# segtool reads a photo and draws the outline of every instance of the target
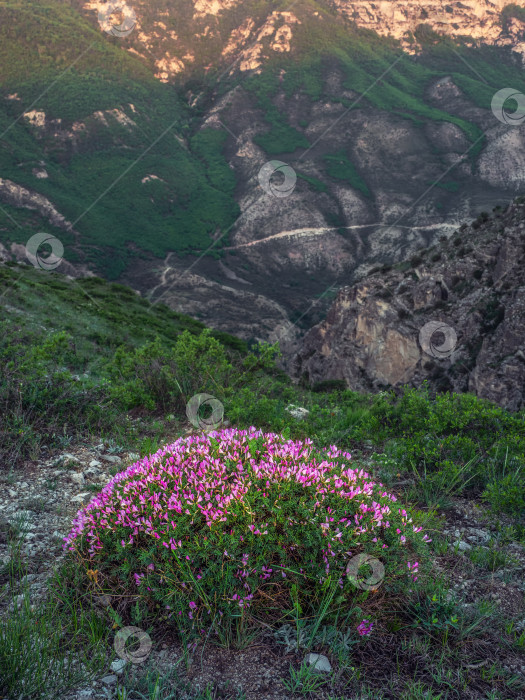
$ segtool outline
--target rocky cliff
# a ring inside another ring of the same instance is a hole
[[[370,274],[355,284],[341,289],[325,320],[307,333],[294,360],[294,375],[312,383],[334,379],[343,380],[350,389],[363,390],[407,384],[418,385],[426,379],[434,389],[473,393],[514,410],[525,406],[525,350],[524,345],[525,311],[525,205],[521,197],[504,211],[496,210],[491,217],[484,213],[469,226],[463,224],[451,239],[421,252],[405,263]]]
[[[525,0],[510,3],[506,0],[471,0],[444,2],[433,0],[378,0],[333,0],[315,3],[301,3],[302,7],[291,5],[288,9],[276,10],[273,3],[241,2],[237,0],[180,0],[176,3],[142,0],[114,3],[115,7],[123,6],[123,11],[108,18],[108,4],[102,0],[73,0],[74,4],[93,20],[98,16],[115,23],[133,12],[133,32],[126,32],[124,37],[127,50],[152,64],[159,80],[169,82],[185,76],[200,66],[206,71],[223,64],[244,71],[260,70],[267,61],[277,54],[294,52],[302,13],[308,8],[309,21],[322,28],[333,13],[349,23],[400,40],[404,48],[411,53],[418,53],[423,38],[430,32],[455,37],[466,37],[472,42],[480,42],[490,45],[509,46],[521,56],[525,56],[524,17],[518,9],[525,7]]]
[[[471,0],[444,2],[433,0],[410,0],[402,2],[395,0],[381,0],[377,3],[366,0],[333,0],[334,4],[343,15],[361,27],[367,28],[381,35],[391,36],[402,41],[404,48],[410,52],[415,52],[419,49],[418,32],[428,35],[428,30],[441,35],[456,37],[467,37],[471,40],[489,44],[511,46],[518,53],[525,57],[524,29],[523,16],[512,8],[504,12],[506,7],[513,8],[523,7],[523,2],[510,3],[506,0]]]

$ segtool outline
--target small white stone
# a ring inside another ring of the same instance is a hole
[[[307,654],[306,660],[309,665],[312,666],[314,671],[323,672],[327,673],[331,671],[331,665],[327,657],[323,655],[313,653]]]
[[[101,679],[101,682],[107,685],[111,685],[115,684],[118,680],[117,676],[113,674],[105,677]]]
[[[111,670],[115,673],[120,674],[123,670],[127,663],[128,662],[124,659],[120,659],[113,661],[110,666]]]
[[[101,467],[101,463],[100,462],[96,460],[92,460],[89,464],[89,467],[92,468],[96,468]]]
[[[17,492],[12,489],[8,489],[8,493],[11,498],[14,498],[18,496]]]
[[[80,485],[84,483],[84,476],[82,472],[74,472],[70,474],[70,480],[75,483]]]
[[[84,502],[87,500],[89,500],[92,495],[91,493],[87,492],[83,492],[71,498],[71,502],[77,503],[78,502]]]

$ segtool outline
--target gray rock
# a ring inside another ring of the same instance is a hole
[[[89,463],[89,467],[92,468],[96,468],[101,467],[101,462],[100,462],[97,460],[93,460]]]
[[[71,502],[76,503],[87,503],[90,499],[92,495],[91,493],[87,492],[83,492],[71,498]]]
[[[111,598],[109,595],[105,594],[106,595],[98,596],[95,598],[98,603],[104,607],[108,607],[111,603]]]
[[[326,656],[314,653],[310,653],[306,656],[306,660],[310,667],[311,665],[314,671],[319,672],[324,672],[329,673],[331,670],[331,664]]]
[[[119,456],[115,455],[103,455],[102,458],[105,461],[109,463],[115,464],[119,464],[123,461],[122,460]]]
[[[120,675],[123,671],[123,670],[127,663],[128,662],[124,659],[120,659],[113,661],[110,666],[111,670],[115,673]]]
[[[459,551],[464,552],[469,550],[473,548],[472,547],[471,545],[464,541],[460,540],[461,541],[457,541],[450,546],[454,549],[457,547]]]
[[[17,491],[16,491],[12,489],[8,489],[8,493],[11,498],[14,498],[18,496]]]
[[[82,472],[74,472],[70,474],[70,480],[75,483],[80,485],[84,483],[85,480]]]
[[[471,540],[476,542],[480,542],[484,543],[490,541],[490,535],[487,531],[476,528],[470,528],[467,537]]]
[[[111,674],[101,679],[101,682],[107,685],[113,685],[117,683],[118,679],[117,675],[113,674]]]

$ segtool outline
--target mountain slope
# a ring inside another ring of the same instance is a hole
[[[289,9],[276,2],[133,2],[138,24],[128,36],[116,39],[102,30],[97,18],[105,3],[66,2],[23,3],[12,0],[0,6],[3,55],[0,119],[0,243],[5,257],[26,260],[24,246],[35,231],[47,231],[63,241],[65,261],[58,269],[75,276],[93,273],[122,281],[213,327],[250,338],[279,340],[290,357],[299,334],[321,320],[337,287],[352,280],[376,262],[397,262],[486,208],[505,203],[524,188],[525,146],[523,131],[499,122],[490,109],[493,94],[506,85],[525,92],[519,53],[519,10],[477,18],[489,42],[510,45],[471,47],[468,39],[443,39],[414,27],[419,49],[414,56],[402,52],[400,43],[353,24],[341,4],[306,2]],[[298,179],[290,196],[278,198],[262,190],[259,175],[264,164],[273,159],[288,163]],[[468,6],[451,6],[460,35],[474,16]],[[183,70],[163,71],[159,61],[185,61]]]
[[[309,331],[303,339],[295,361],[295,375],[311,382],[339,379],[355,390],[367,390],[382,386],[419,385],[426,379],[434,390],[473,393],[512,410],[525,406],[525,355],[523,351],[523,330],[525,326],[525,291],[523,271],[525,260],[525,203],[522,197],[504,211],[498,210],[490,217],[485,213],[469,226],[463,225],[454,237],[420,253],[407,262],[366,276],[354,285],[342,288],[323,322]]]

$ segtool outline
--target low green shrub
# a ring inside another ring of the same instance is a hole
[[[510,515],[519,516],[525,515],[525,475],[519,470],[516,472],[510,473],[502,478],[493,480],[487,486],[482,495],[483,499],[487,502],[495,513],[506,513]]]
[[[82,374],[83,368],[78,364],[73,338],[65,332],[52,333],[43,339],[17,329],[9,328],[0,341],[0,461],[10,464],[27,457],[36,458],[44,441],[50,446],[59,446],[61,438],[68,434],[84,433],[110,426],[115,427],[119,419],[108,409],[108,397],[104,389],[89,376]]]
[[[224,346],[210,335],[210,331],[206,329],[198,336],[183,331],[171,347],[167,347],[159,338],[131,351],[123,347],[119,348],[107,366],[107,371],[111,381],[110,394],[125,410],[140,407],[150,411],[174,409],[183,409],[188,400],[198,392],[222,393],[229,380],[233,370]]]

